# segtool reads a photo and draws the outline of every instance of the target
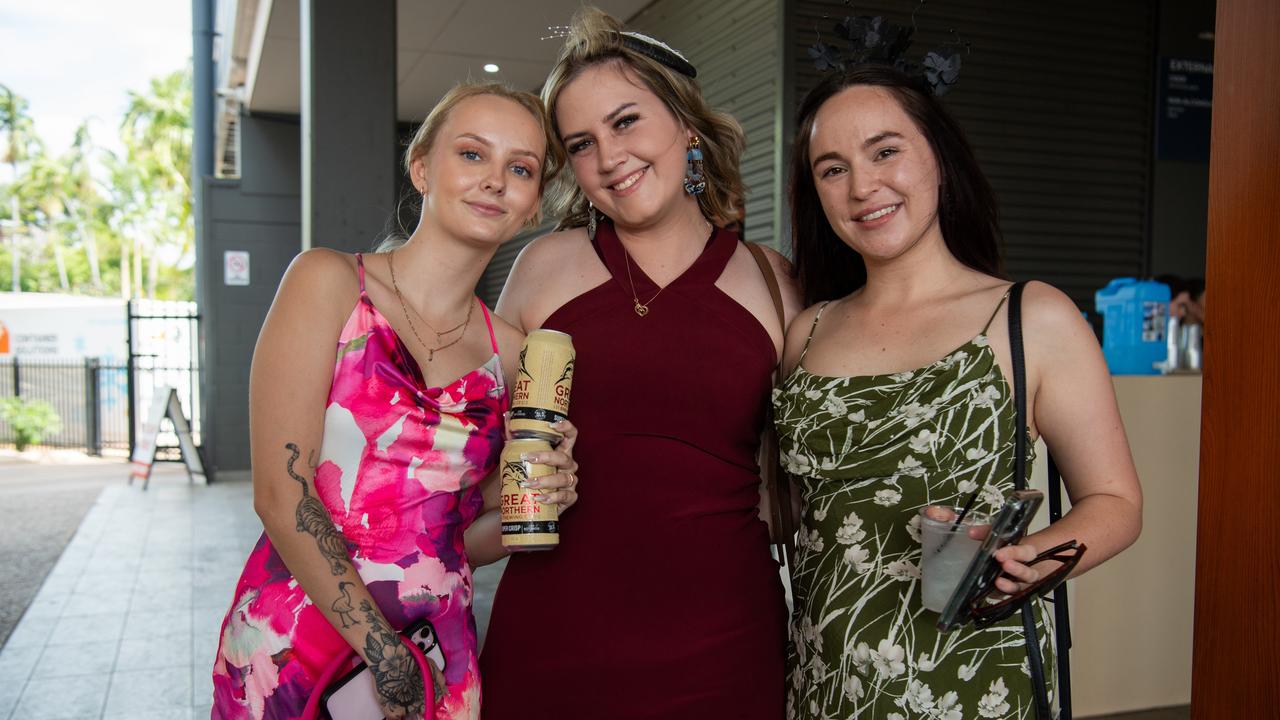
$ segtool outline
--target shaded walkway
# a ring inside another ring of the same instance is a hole
[[[220,623],[246,556],[262,530],[252,507],[251,486],[246,482],[222,482],[207,486],[189,485],[181,465],[159,465],[148,492],[125,485],[126,465],[115,462],[78,468],[80,490],[92,505],[59,558],[62,542],[54,538],[41,552],[58,558],[35,596],[0,652],[0,720],[162,720],[209,717],[212,688],[210,675]],[[78,520],[70,495],[49,493],[28,502],[26,523],[44,525],[50,513]],[[500,572],[496,566],[476,572],[476,613],[483,629]],[[7,539],[0,547],[0,557],[11,555]],[[37,468],[27,481],[38,482],[39,472],[53,472]]]

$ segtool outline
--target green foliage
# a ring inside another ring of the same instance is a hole
[[[0,238],[0,291],[13,288],[13,252],[17,249],[21,290],[181,300],[194,298],[194,229],[192,220],[191,147],[191,66],[151,81],[145,92],[129,92],[127,108],[119,130],[123,152],[112,153],[93,144],[87,121],[78,129],[71,147],[59,155],[49,154],[39,142],[24,99],[0,84],[0,159],[11,167],[12,183],[0,186],[0,219],[5,220],[4,236]],[[11,220],[16,199],[16,234]]]
[[[15,433],[15,445],[20,452],[30,445],[41,443],[47,436],[61,432],[62,422],[54,407],[46,401],[38,399],[26,399],[18,397],[0,398],[0,419],[8,423]]]

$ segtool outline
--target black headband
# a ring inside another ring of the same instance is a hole
[[[620,33],[623,46],[632,51],[641,54],[674,70],[692,79],[697,77],[697,69],[681,55],[673,49],[657,40],[641,34],[627,31]]]

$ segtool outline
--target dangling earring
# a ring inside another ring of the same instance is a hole
[[[589,237],[594,238],[597,226],[596,213],[593,205],[589,200],[588,207],[588,213],[587,228]]]
[[[687,157],[688,165],[683,189],[690,195],[697,195],[703,193],[707,187],[703,171],[703,155],[700,149],[700,141],[698,136],[694,135],[689,138]]]

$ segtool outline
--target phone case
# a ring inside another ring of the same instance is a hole
[[[385,720],[377,700],[377,694],[372,675],[365,663],[361,662],[325,689],[321,697],[321,705],[331,720]],[[441,671],[445,670],[445,659],[431,623],[425,619],[412,624],[403,631]]]
[[[1025,536],[1027,529],[1043,500],[1043,494],[1036,490],[1016,490],[1010,492],[992,524],[991,530],[983,542],[940,616],[937,626],[941,632],[950,632],[966,624],[969,619],[968,611],[977,594],[987,591],[1000,572],[1000,566],[992,557],[995,552],[1006,545],[1017,543]]]

